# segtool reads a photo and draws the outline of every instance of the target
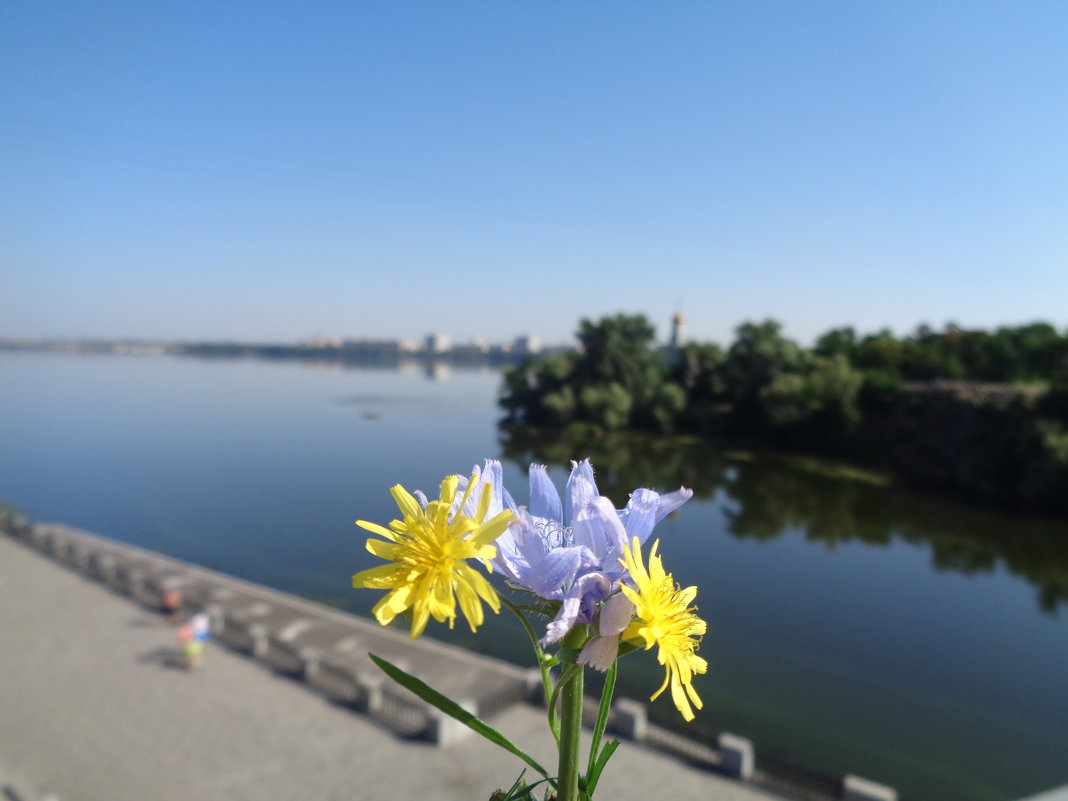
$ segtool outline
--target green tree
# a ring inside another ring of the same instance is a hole
[[[580,352],[527,360],[522,366],[506,372],[500,403],[508,412],[509,420],[537,425],[567,426],[573,423],[588,423],[608,432],[628,428],[647,428],[663,431],[671,430],[686,405],[686,395],[682,387],[668,381],[668,364],[662,352],[655,347],[655,329],[644,316],[619,314],[594,321],[582,319],[577,335],[581,346]]]
[[[864,337],[857,349],[856,366],[867,369],[878,369],[900,374],[904,352],[904,344],[896,339],[889,329],[883,329],[879,332]]]
[[[727,358],[721,348],[714,344],[688,343],[680,349],[674,362],[671,375],[674,383],[684,392],[684,404],[680,415],[681,425],[690,430],[708,434],[713,433],[725,426],[727,415],[730,409],[726,381],[723,368]]]
[[[633,396],[620,384],[615,382],[582,385],[579,394],[579,407],[581,411],[581,419],[595,424],[608,431],[620,430],[627,427],[630,422],[634,403]]]
[[[847,358],[851,364],[855,364],[859,345],[859,341],[855,329],[851,327],[842,327],[833,329],[820,336],[817,341],[814,349],[817,354],[825,356],[832,356],[839,354]]]
[[[507,420],[532,425],[565,425],[573,419],[577,406],[570,385],[575,369],[576,353],[553,353],[541,358],[528,357],[520,366],[504,370],[502,390],[498,402],[506,410]]]
[[[667,386],[667,360],[655,345],[655,329],[644,316],[621,314],[602,318],[598,321],[582,320],[577,335],[582,348],[576,364],[575,374],[581,419],[607,430],[616,430],[628,427],[652,429],[666,431],[671,429],[685,405],[685,395],[680,388]]]
[[[797,344],[782,336],[780,323],[770,319],[760,323],[745,323],[736,328],[736,338],[729,350],[723,368],[723,375],[734,416],[739,424],[748,427],[763,427],[767,422],[763,393],[781,374],[799,371],[804,358],[804,352]]]
[[[577,378],[584,383],[595,384],[616,382],[630,392],[639,391],[649,379],[650,369],[656,370],[662,365],[653,349],[655,337],[655,329],[643,315],[629,315],[619,314],[593,322],[587,319],[581,320],[577,336],[581,345],[582,353],[577,369]]]
[[[771,426],[781,429],[804,427],[808,435],[837,436],[850,432],[860,420],[858,398],[863,379],[861,373],[853,369],[844,355],[837,354],[829,358],[810,354],[798,370],[779,374],[761,393],[766,418]]]

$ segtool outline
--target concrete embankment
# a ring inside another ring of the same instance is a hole
[[[495,787],[507,787],[523,767],[515,758],[462,728],[379,675],[365,654],[379,653],[462,701],[553,769],[554,750],[544,722],[544,710],[529,703],[532,680],[528,671],[423,638],[416,641],[360,618],[64,526],[16,523],[0,542],[0,787],[10,798],[90,801],[228,799],[486,798]],[[718,749],[685,740],[646,724],[641,706],[621,701],[611,723],[618,735],[631,735],[614,758],[597,794],[607,797],[758,801],[785,797],[752,763],[751,746],[739,738],[727,738]],[[184,614],[204,610],[211,616],[216,635],[208,645],[204,669],[190,673],[180,667],[176,628],[157,611],[169,589],[180,590]],[[730,770],[747,774],[749,782],[726,777]]]

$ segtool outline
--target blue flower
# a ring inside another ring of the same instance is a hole
[[[643,544],[657,523],[692,497],[692,490],[682,488],[665,496],[645,488],[634,490],[625,509],[617,511],[609,498],[599,495],[590,461],[573,462],[563,501],[543,465],[531,465],[529,472],[530,492],[529,508],[518,507],[503,485],[503,472],[499,462],[486,459],[486,468],[473,479],[493,485],[489,517],[504,509],[512,510],[517,518],[496,541],[497,553],[492,564],[513,584],[548,600],[561,601],[559,610],[540,642],[543,646],[558,642],[573,626],[592,622],[600,605],[617,587],[626,570],[621,562],[625,549],[635,537]]]

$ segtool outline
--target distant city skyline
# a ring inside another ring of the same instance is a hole
[[[292,342],[329,338],[422,340],[437,332],[457,343],[534,335],[546,346],[571,344],[580,319],[622,313],[647,315],[664,343],[676,313],[685,314],[687,340],[729,343],[739,323],[774,318],[802,345],[838,326],[906,335],[922,324],[989,329],[1038,321],[1068,327],[1068,110],[1068,5],[1061,3],[926,2],[685,4],[510,4],[405,2],[382,5],[264,3],[251,7],[109,0],[98,4],[33,3],[8,8],[0,32],[0,288],[0,337]]]

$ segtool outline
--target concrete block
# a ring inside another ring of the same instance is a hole
[[[317,621],[306,618],[297,618],[281,627],[275,634],[278,640],[282,642],[289,643],[295,640],[301,635],[319,625]]]
[[[717,745],[722,761],[722,772],[732,777],[744,780],[751,778],[754,768],[754,750],[752,742],[745,738],[725,732],[719,735]]]
[[[269,644],[268,637],[268,630],[263,624],[255,623],[248,626],[247,632],[250,640],[250,647],[249,652],[251,656],[257,659],[263,659],[267,652]]]
[[[146,566],[142,600],[147,605],[156,607],[163,611],[163,604],[168,592],[175,590],[179,592],[181,599],[181,605],[185,603],[183,587],[189,582],[189,576],[181,572],[173,572],[166,568],[161,569],[154,565]]]
[[[842,801],[897,801],[898,795],[896,790],[888,786],[853,775],[848,775],[843,778],[842,795]]]
[[[301,666],[300,673],[302,680],[310,684],[314,683],[319,667],[320,656],[318,651],[313,648],[303,648],[298,651],[297,656]]]
[[[7,521],[6,532],[13,537],[23,540],[29,540],[31,536],[33,527],[30,525],[26,517],[20,514],[17,514]]]
[[[296,677],[304,678],[306,674],[306,663],[302,656],[302,649],[297,645],[283,641],[275,634],[269,634],[267,638],[267,646],[261,657],[264,661],[278,671]]]
[[[53,532],[48,537],[46,541],[46,551],[60,561],[64,561],[70,545],[69,541],[65,538]]]
[[[374,718],[406,736],[426,736],[433,740],[429,708],[412,694],[398,685],[391,682],[382,685],[379,701],[373,712]],[[448,740],[449,733],[442,735]]]
[[[355,675],[355,682],[360,694],[359,706],[364,712],[374,715],[382,708],[384,693],[384,681],[385,677],[379,674],[373,674],[361,671]]]
[[[97,552],[93,555],[91,570],[92,574],[99,580],[109,585],[113,583],[115,574],[117,567],[117,563],[114,557],[106,553]]]
[[[223,607],[216,603],[208,603],[203,610],[209,617],[211,629],[213,636],[217,636],[222,633],[225,625],[225,613]]]
[[[144,588],[145,578],[144,572],[138,568],[128,567],[122,571],[122,588],[125,593],[131,597],[137,600],[143,601],[146,595]]]
[[[612,732],[639,742],[645,739],[648,728],[648,718],[646,705],[638,701],[625,698],[615,700],[610,718]]]
[[[32,525],[30,529],[28,540],[31,546],[41,551],[47,551],[48,536],[46,531],[41,525]]]
[[[452,717],[431,706],[427,712],[427,724],[426,735],[429,740],[439,746],[446,746],[465,739],[474,733],[469,727]],[[474,701],[468,700],[458,701],[459,706],[473,715],[477,713],[477,707]]]
[[[88,573],[89,571],[92,552],[83,544],[76,541],[69,542],[63,558],[67,565],[76,570],[83,573]]]

